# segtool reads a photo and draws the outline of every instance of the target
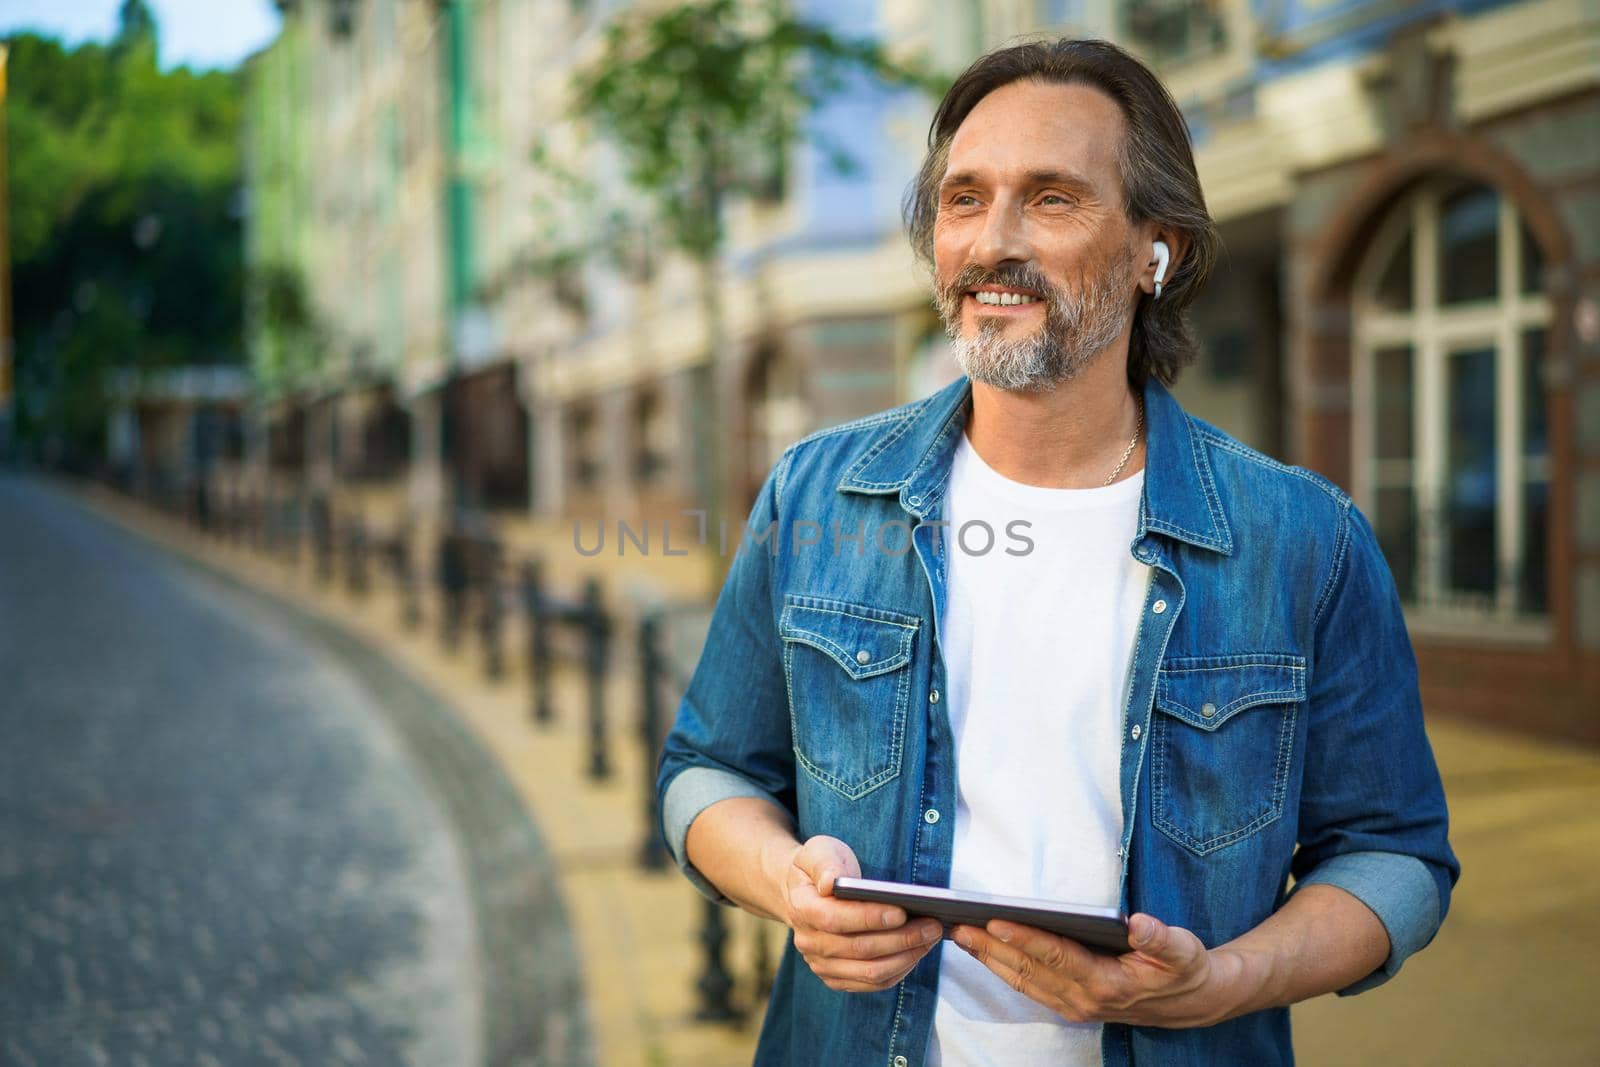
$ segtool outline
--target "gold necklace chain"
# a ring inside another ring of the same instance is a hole
[[[1135,431],[1122,456],[1116,467],[1104,482],[1103,487],[1110,486],[1121,473],[1127,464],[1138,442],[1143,423],[1143,402],[1141,397],[1140,399]]]

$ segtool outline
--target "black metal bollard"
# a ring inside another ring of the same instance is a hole
[[[203,474],[195,480],[192,492],[192,521],[203,532],[210,532],[212,524],[208,478]]]
[[[259,492],[252,491],[246,494],[244,502],[245,543],[248,548],[258,552],[262,549],[262,521],[261,498]]]
[[[502,550],[498,541],[491,537],[484,537],[477,545],[480,638],[483,646],[485,676],[491,680],[498,680],[504,676],[504,659],[502,645],[503,617],[504,613],[501,595],[500,575],[502,562]]]
[[[543,566],[541,560],[533,559],[524,563],[522,570],[523,599],[528,621],[529,653],[529,669],[532,688],[533,717],[536,722],[549,723],[554,719],[550,690],[551,660],[548,629],[550,623],[543,594],[542,582]]]
[[[760,1004],[765,1003],[771,993],[775,980],[775,969],[769,937],[771,933],[768,921],[753,917],[752,986],[752,1003]]]
[[[695,1017],[701,1021],[736,1022],[742,1018],[732,1002],[731,995],[734,983],[724,960],[724,951],[728,936],[723,907],[706,898],[703,903],[704,915],[699,935],[699,942],[704,955],[704,965],[695,985],[701,997]]]
[[[264,553],[270,556],[279,554],[279,537],[282,520],[279,502],[276,495],[269,490],[264,490],[261,500],[261,546]]]
[[[286,503],[288,522],[287,557],[297,571],[300,567],[303,554],[306,535],[306,505],[303,498],[297,494],[291,496]]]
[[[603,779],[609,776],[610,768],[607,753],[604,700],[604,688],[610,632],[609,620],[605,616],[599,579],[591,577],[585,582],[582,615],[587,637],[586,650],[586,669],[588,677],[590,754],[588,773],[591,779]]]
[[[289,493],[283,501],[284,538],[283,543],[284,558],[299,572],[303,555],[303,543],[305,534],[304,511],[303,499],[294,493]]]
[[[276,493],[268,491],[263,498],[263,549],[268,556],[282,556],[285,539],[284,534],[285,523],[282,503]]]
[[[400,598],[401,624],[408,631],[415,631],[421,623],[421,612],[418,600],[416,576],[412,564],[410,548],[411,532],[409,526],[401,526],[386,544],[389,563],[399,590]]]
[[[333,573],[334,532],[332,510],[327,498],[320,493],[313,496],[310,503],[310,513],[316,568],[316,577],[319,584],[327,585],[332,581]]]
[[[441,618],[441,640],[446,649],[453,650],[458,647],[464,618],[465,601],[469,577],[467,565],[465,538],[453,527],[441,535],[438,550],[438,577],[442,602]]]
[[[347,525],[345,540],[346,555],[345,564],[345,582],[347,592],[356,598],[364,598],[369,589],[367,569],[367,536],[363,519],[355,516]]]
[[[661,619],[653,613],[646,613],[641,619],[639,627],[639,654],[641,685],[640,737],[645,759],[645,833],[639,855],[639,862],[646,870],[662,870],[668,866],[668,854],[662,837],[655,780],[662,737],[662,711],[660,693],[663,672],[662,655],[660,649]]]

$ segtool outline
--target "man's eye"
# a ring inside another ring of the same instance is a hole
[[[953,206],[972,206],[977,204],[977,198],[971,194],[959,194],[952,198],[951,202]]]
[[[1058,194],[1046,194],[1040,198],[1041,204],[1054,205],[1069,205],[1072,201],[1068,198]]]

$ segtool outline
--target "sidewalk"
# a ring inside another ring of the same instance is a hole
[[[441,651],[431,611],[418,631],[407,633],[401,625],[398,594],[387,577],[372,567],[369,595],[359,600],[345,593],[341,581],[318,587],[309,553],[297,568],[249,549],[204,537],[186,524],[97,486],[78,486],[80,497],[105,515],[180,553],[187,554],[350,631],[452,706],[498,762],[528,808],[553,861],[582,965],[592,1032],[603,1067],[733,1067],[750,1063],[759,1013],[740,1028],[694,1021],[702,900],[674,869],[647,873],[636,862],[644,832],[647,768],[635,726],[639,700],[635,679],[615,670],[607,686],[612,776],[599,784],[587,778],[588,744],[584,689],[576,668],[560,667],[553,686],[555,722],[541,727],[532,723],[530,694],[516,626],[507,630],[507,675],[497,683],[484,680],[477,644],[469,630],[456,654]],[[741,987],[750,981],[755,938],[764,932],[774,960],[782,943],[776,925],[730,911],[725,958]],[[629,660],[626,632],[614,635],[620,658]]]
[[[1589,1001],[1600,984],[1600,759],[1600,752],[1503,734],[1435,718],[1430,729],[1452,806],[1452,839],[1465,869],[1447,922],[1437,941],[1386,987],[1358,998],[1322,997],[1294,1009],[1297,1055],[1309,1067],[1365,1062],[1408,1064],[1587,1064],[1600,1062],[1600,1023]],[[675,872],[645,873],[635,862],[643,832],[648,767],[635,735],[636,683],[627,670],[615,670],[608,684],[613,778],[599,785],[584,778],[587,750],[580,679],[565,670],[556,683],[557,721],[544,729],[532,724],[522,659],[512,650],[505,680],[485,682],[470,634],[457,655],[441,653],[429,618],[415,634],[403,631],[392,585],[375,573],[372,593],[362,602],[313,582],[309,560],[296,569],[243,548],[226,546],[109,491],[88,487],[82,494],[104,513],[176,549],[204,560],[346,628],[389,656],[453,706],[502,766],[529,809],[553,857],[581,959],[597,1049],[605,1067],[748,1064],[760,1012],[739,1029],[693,1021],[701,900]],[[742,984],[749,979],[756,938],[764,935],[774,957],[782,942],[776,926],[730,912],[729,966]]]

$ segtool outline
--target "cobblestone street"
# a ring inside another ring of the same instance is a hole
[[[370,1064],[587,1063],[589,1052],[574,956],[548,861],[509,788],[466,735],[370,651],[107,524],[46,485],[0,473],[0,937],[0,1064],[63,1067],[79,1064]]]

